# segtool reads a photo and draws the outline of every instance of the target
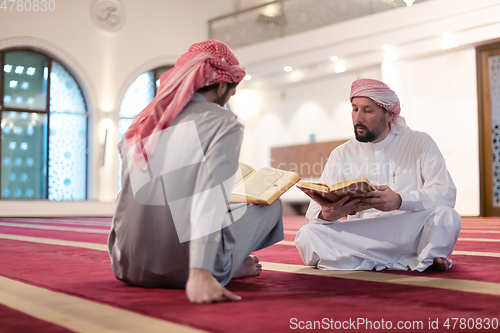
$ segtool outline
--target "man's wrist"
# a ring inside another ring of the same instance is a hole
[[[209,270],[202,268],[190,268],[189,271],[189,278],[193,277],[208,276],[208,275],[212,276],[212,272]]]
[[[330,221],[324,217],[323,212],[322,210],[321,212],[320,212],[318,217],[323,220],[328,221]]]
[[[401,208],[403,201],[401,196],[398,192],[397,194],[399,199],[399,202],[397,206],[396,210],[399,210]]]
[[[321,212],[319,213],[318,218],[323,220],[331,222],[334,221],[338,220],[341,217],[335,218],[331,218],[333,219],[327,218],[325,218],[323,214],[323,211],[319,211]]]

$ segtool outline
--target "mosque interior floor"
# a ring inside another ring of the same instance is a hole
[[[226,288],[243,297],[239,302],[225,302],[209,305],[190,304],[183,290],[146,289],[128,286],[115,279],[111,269],[106,244],[111,218],[0,218],[0,332],[224,332],[284,332],[300,330],[341,330],[378,331],[395,330],[419,332],[436,331],[471,331],[496,330],[500,329],[500,218],[464,218],[458,242],[452,255],[453,267],[446,273],[433,272],[369,271],[321,271],[304,265],[294,245],[295,234],[306,221],[302,216],[285,216],[285,240],[273,246],[255,253],[260,257],[264,271],[259,277],[231,281]]]

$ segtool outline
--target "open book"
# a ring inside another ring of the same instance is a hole
[[[376,191],[376,188],[370,183],[366,177],[355,179],[355,180],[339,182],[331,186],[321,183],[303,182],[301,181],[297,183],[297,187],[313,199],[312,192],[322,196],[326,199],[332,202],[336,202],[345,196],[349,196],[351,200],[360,197],[360,195],[367,192]],[[356,210],[357,212],[371,208],[369,205],[361,205]]]
[[[271,205],[275,201],[285,192],[301,179],[296,173],[272,168],[262,168],[257,171],[248,164],[240,163],[238,172],[235,179],[230,201],[233,202],[244,202],[265,205]]]

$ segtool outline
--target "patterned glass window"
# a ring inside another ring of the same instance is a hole
[[[47,147],[46,141],[47,133],[47,114],[23,112],[2,112],[1,129],[2,127],[2,142],[1,149],[2,153],[1,178],[2,190],[1,195],[2,199],[45,199],[46,195]]]
[[[73,77],[57,61],[52,61],[50,93],[50,109],[51,113],[50,120],[49,143],[49,200],[86,200],[87,143],[87,118],[85,102],[82,93]]]
[[[144,73],[138,76],[128,88],[122,100],[120,108],[120,117],[118,127],[119,141],[121,141],[123,136],[132,122],[135,116],[143,110],[153,99],[159,86],[161,75],[173,67],[171,66],[165,66]],[[122,162],[119,156],[118,166],[119,174],[119,189],[121,189],[121,174]]]
[[[87,196],[87,112],[85,102],[79,86],[72,75],[58,62],[45,55],[22,50],[24,51],[7,51],[0,54],[4,87],[1,93],[2,118],[1,161],[0,165],[1,175],[1,199],[85,200]],[[18,76],[18,85],[10,84],[11,80],[16,82],[14,74]]]
[[[77,114],[86,114],[86,107],[82,93],[75,79],[66,71],[64,67],[55,61],[52,61],[50,95],[50,111],[55,112]]]
[[[136,78],[127,90],[122,100],[120,108],[120,118],[133,118],[144,108],[151,102],[154,97],[155,90],[153,85],[154,79],[153,72],[151,71],[142,74]]]
[[[87,116],[75,114],[51,114],[50,119],[49,146],[49,200],[86,200],[86,172],[87,156],[86,152],[87,142]]]
[[[32,110],[45,110],[47,101],[47,75],[48,71],[47,58],[41,55],[24,52],[11,52],[5,54],[5,60],[3,64],[4,80],[4,85],[3,102],[5,108]]]
[[[489,67],[489,72],[491,107],[492,140],[493,164],[493,207],[500,207],[500,56],[491,56],[488,61]]]

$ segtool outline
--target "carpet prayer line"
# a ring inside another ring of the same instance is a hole
[[[195,333],[206,332],[197,329],[144,315],[131,311],[69,295],[60,292],[56,292],[17,281],[0,276],[0,303],[4,305],[39,319],[79,332],[91,333],[100,332],[105,333],[128,332],[132,333],[141,332],[146,326],[149,332],[155,332],[162,333],[166,332]]]
[[[289,273],[314,275],[377,282],[401,284],[413,286],[422,286],[442,289],[455,290],[459,290],[490,295],[500,295],[500,283],[486,282],[468,280],[464,280],[417,276],[410,276],[386,273],[387,274],[380,274],[375,272],[357,271],[329,271],[319,270],[309,266],[265,262],[261,262],[264,269]],[[4,234],[0,234],[0,239],[7,239],[52,245],[69,246],[89,249],[103,251],[108,251],[107,245],[94,243],[71,241],[55,239],[26,236]]]

